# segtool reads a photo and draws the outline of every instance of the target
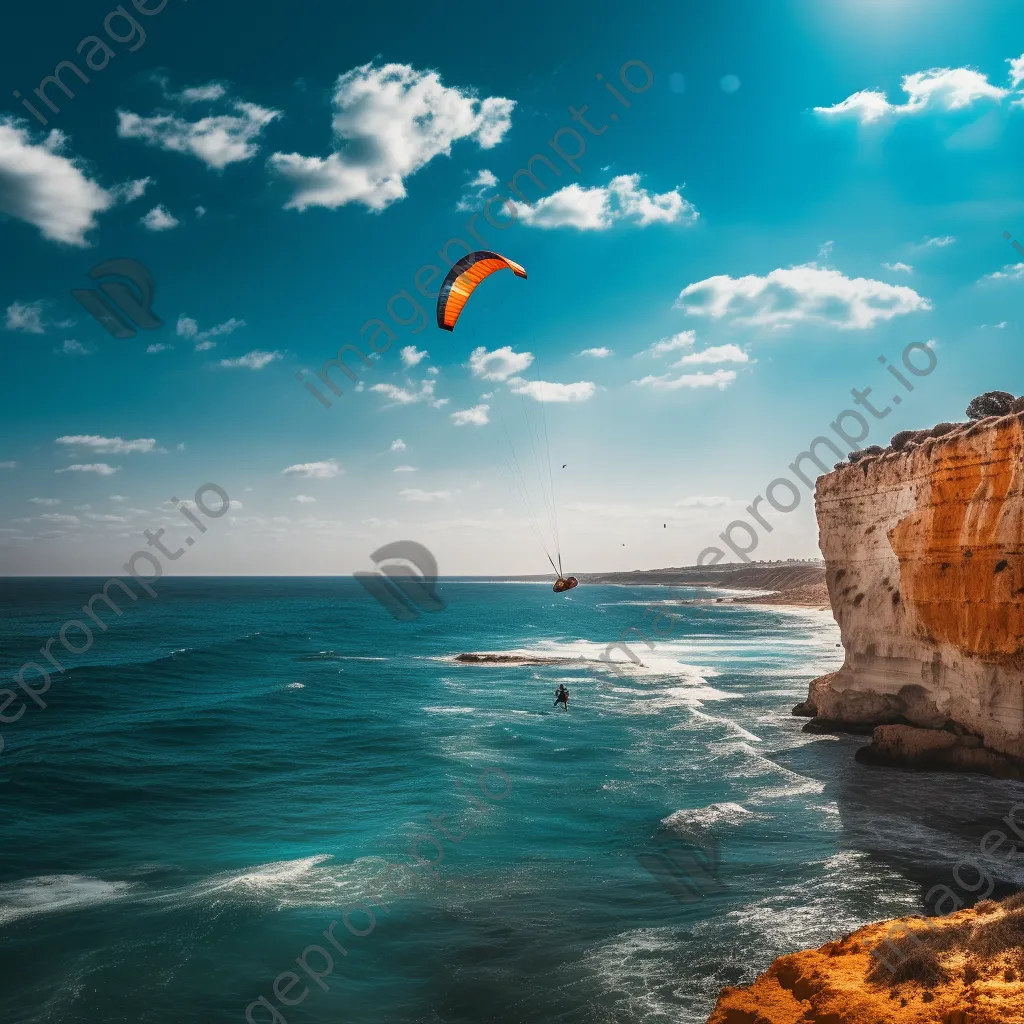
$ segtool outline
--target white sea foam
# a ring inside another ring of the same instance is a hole
[[[288,684],[286,688],[293,689],[304,688],[305,684],[298,682],[293,682]]]
[[[667,827],[672,828],[693,824],[708,827],[722,822],[731,825],[740,825],[749,819],[763,818],[765,815],[756,815],[737,803],[730,802],[712,804],[707,807],[677,810],[660,822]]]
[[[61,911],[71,911],[110,903],[122,898],[135,888],[133,883],[121,881],[105,881],[94,877],[78,875],[51,875],[25,879],[0,886],[0,925],[7,924],[21,918]]]
[[[421,709],[426,713],[437,714],[451,715],[464,714],[472,714],[477,713],[478,709],[471,707],[447,706],[426,706]]]

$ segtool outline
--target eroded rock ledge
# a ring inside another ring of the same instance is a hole
[[[821,948],[780,957],[751,985],[723,989],[708,1024],[959,1024],[1024,1024],[1024,897],[1017,895],[999,904],[988,900],[944,918],[908,919],[906,929],[893,928],[893,921],[869,925]]]
[[[831,606],[841,630],[845,659],[842,669],[813,681],[807,700],[793,711],[816,716],[809,729],[849,728],[863,732],[880,725],[862,758],[921,767],[961,768],[1017,777],[1024,757],[1024,411],[950,427],[913,445],[866,454],[819,479],[816,492],[817,515]],[[919,730],[940,730],[935,738],[924,741]]]

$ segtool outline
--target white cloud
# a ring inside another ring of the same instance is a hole
[[[232,317],[225,322],[203,331],[199,331],[199,327],[196,320],[181,313],[175,326],[177,335],[195,343],[195,351],[205,351],[216,347],[216,343],[208,339],[225,335],[230,335],[236,330],[246,326],[246,321]]]
[[[34,225],[47,240],[82,247],[88,246],[85,235],[96,226],[96,215],[110,209],[116,202],[116,196],[86,177],[77,160],[62,155],[66,137],[59,130],[52,130],[43,142],[33,145],[27,129],[18,126],[14,118],[0,120],[0,212]]]
[[[425,350],[421,351],[417,350],[414,344],[402,348],[400,353],[403,364],[407,367],[414,367],[430,354]]]
[[[281,112],[242,101],[234,101],[230,104],[235,113],[207,116],[193,122],[172,114],[156,113],[148,117],[118,109],[118,135],[122,138],[134,138],[167,151],[192,155],[211,168],[221,170],[232,163],[250,160],[258,154],[261,133],[272,122],[281,116]],[[215,97],[202,97],[209,99],[222,98],[223,93]]]
[[[401,465],[394,468],[393,471],[395,473],[405,473],[416,472],[418,468],[408,465]]]
[[[453,142],[469,138],[485,150],[499,144],[509,127],[514,101],[499,97],[477,98],[472,92],[444,86],[435,71],[417,71],[409,65],[389,64],[377,68],[370,62],[340,75],[335,87],[333,129],[337,149],[325,158],[277,152],[269,160],[270,167],[293,184],[295,191],[285,207],[302,210],[315,205],[334,209],[354,201],[378,212],[406,195],[405,179],[440,155],[450,155]]]
[[[673,379],[670,374],[659,376],[648,376],[634,383],[640,386],[646,386],[659,390],[677,390],[683,388],[691,389],[717,386],[722,391],[736,379],[736,371],[717,370],[709,374],[701,372],[689,375],[683,375]]]
[[[930,112],[935,110],[952,111],[968,108],[981,99],[999,103],[1009,94],[1008,90],[989,84],[987,76],[968,68],[934,68],[929,70],[904,76],[901,87],[907,95],[906,103],[889,103],[885,93],[877,90],[863,90],[830,107],[815,107],[815,112],[824,116],[837,117],[850,116],[866,124],[894,116]]]
[[[731,316],[736,323],[759,325],[788,325],[807,322],[826,323],[842,329],[865,329],[898,316],[931,308],[931,302],[910,288],[864,278],[848,278],[840,272],[807,264],[773,271],[765,277],[750,275],[740,278],[720,275],[689,285],[680,294],[674,306],[690,314],[717,318]]]
[[[195,212],[197,219],[201,219],[207,212],[206,208],[200,204],[195,207]]]
[[[513,378],[508,382],[510,390],[516,394],[528,396],[539,402],[571,402],[588,400],[596,392],[596,386],[591,382],[581,382],[566,384],[542,381],[527,381],[520,378]]]
[[[938,237],[928,237],[923,244],[926,247],[935,247],[942,248],[953,244],[957,241],[955,236],[940,236]]]
[[[75,355],[85,355],[90,354],[90,350],[74,339],[68,339],[63,342],[62,351],[64,354]]]
[[[980,281],[994,281],[1017,280],[1024,279],[1024,263],[1018,263],[1005,265],[1003,270],[992,273],[981,278]]]
[[[369,390],[387,396],[394,404],[405,405],[425,402],[433,408],[440,408],[449,403],[447,399],[438,399],[434,397],[436,381],[432,380],[422,380],[419,391],[413,391],[412,387],[404,388],[388,383],[382,383],[371,386]]]
[[[120,201],[127,204],[143,197],[148,187],[154,183],[152,178],[148,177],[142,179],[130,180],[114,187],[111,191]]]
[[[47,513],[39,515],[38,519],[49,522],[64,525],[78,525],[80,521],[77,516],[55,513]]]
[[[721,496],[691,496],[683,499],[675,503],[677,507],[690,508],[704,508],[721,507],[731,504],[734,500],[727,497]]]
[[[126,496],[114,495],[109,496],[109,500],[116,502],[122,502],[128,500]]]
[[[175,95],[182,103],[204,102],[211,102],[222,98],[228,94],[226,88],[220,83],[212,82],[202,86],[187,88]]]
[[[698,352],[691,353],[682,357],[678,362],[672,365],[677,367],[694,364],[739,363],[749,363],[749,355],[735,344],[727,344],[719,346],[713,346]]]
[[[407,447],[402,439],[397,439],[390,445],[390,450],[395,452],[402,451],[406,451]]]
[[[324,461],[292,465],[282,471],[282,475],[295,475],[310,479],[328,479],[333,478],[344,472],[336,460],[330,459]]]
[[[452,496],[450,491],[444,490],[440,491],[430,492],[415,488],[407,488],[399,491],[399,495],[409,502],[432,502],[438,500],[449,500]]]
[[[315,497],[300,494],[293,497],[292,500],[302,504],[316,503]]]
[[[94,473],[103,476],[108,476],[120,470],[120,467],[112,467],[105,463],[94,463],[90,464],[76,464],[68,466],[64,469],[56,470],[55,473],[73,472]]]
[[[653,223],[695,222],[699,215],[695,207],[681,196],[678,188],[661,194],[652,195],[639,186],[640,174],[616,176],[605,186],[586,187],[573,183],[531,204],[515,203],[519,219],[526,225],[541,228],[571,227],[580,230],[606,230],[617,222],[626,221],[645,227]]]
[[[819,259],[826,259],[831,255],[834,244],[833,240],[828,240],[819,247],[818,255]]]
[[[498,184],[498,178],[489,169],[482,169],[466,184],[464,193],[458,202],[456,208],[460,211],[467,212],[480,209],[485,195]]]
[[[685,330],[667,338],[661,339],[642,352],[641,355],[650,355],[654,357],[660,357],[668,353],[692,347],[695,342],[695,330]]]
[[[19,464],[15,461],[5,461],[0,463],[0,469],[15,469]]]
[[[5,329],[9,330],[40,334],[46,333],[42,321],[42,302],[22,303],[15,301],[6,309],[6,318]]]
[[[578,354],[581,356],[588,356],[601,359],[609,357],[614,354],[613,350],[606,347],[598,347],[583,350]]]
[[[481,345],[470,354],[469,365],[473,376],[493,381],[503,381],[529,367],[535,358],[530,352],[515,353],[510,346],[504,346],[491,352]]]
[[[28,500],[32,503],[44,506],[55,506],[60,504],[60,499],[33,497]]]
[[[151,453],[157,450],[155,438],[141,438],[127,441],[119,437],[110,438],[98,435],[66,435],[56,438],[55,443],[71,446],[87,448],[97,453],[110,454]]]
[[[149,231],[156,232],[173,229],[181,223],[162,205],[157,205],[140,219],[140,223]]]
[[[148,345],[146,349],[146,354],[153,354],[169,350],[173,350],[173,346],[160,343]]]
[[[896,272],[901,272],[910,273],[914,270],[912,266],[902,262],[897,262],[893,264],[884,261],[881,266],[885,269]]]
[[[92,521],[108,523],[125,523],[128,521],[126,517],[108,514],[87,513],[86,518]]]
[[[254,370],[260,370],[273,361],[284,357],[279,351],[269,352],[260,350],[254,350],[241,357],[234,359],[225,359],[220,361],[219,366],[230,368],[248,368]]]
[[[1010,74],[1011,88],[1017,88],[1024,80],[1024,53],[1019,58],[1007,58],[1007,61],[1010,65]]]
[[[453,412],[450,417],[454,425],[458,426],[471,425],[481,426],[490,422],[488,417],[489,405],[485,404],[480,404],[476,406],[468,409]]]

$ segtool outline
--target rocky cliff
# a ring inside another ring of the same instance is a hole
[[[749,987],[724,988],[708,1024],[882,1024],[1024,1024],[1024,897],[1015,896],[1001,904],[985,901],[945,918],[909,919],[905,926],[888,922],[866,926],[843,939],[815,949],[781,957]]]
[[[809,698],[796,712],[817,715],[817,728],[903,725],[901,730],[875,730],[875,741],[860,758],[973,769],[1024,778],[1024,411],[961,424],[942,424],[930,431],[895,435],[891,449],[868,448],[817,481],[816,506],[829,595],[846,653],[842,669],[812,682]],[[940,741],[918,730],[945,730]]]

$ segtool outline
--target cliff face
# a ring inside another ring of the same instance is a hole
[[[842,669],[813,683],[808,703],[819,719],[864,726],[901,722],[962,735],[964,745],[1024,759],[1024,413],[1016,413],[963,426],[910,448],[867,456],[818,479],[816,505],[829,596],[846,651]]]
[[[882,1024],[1024,1024],[1024,983],[1021,979],[1024,956],[1024,912],[1019,895],[999,905],[988,901],[945,918],[910,919],[905,926],[888,922],[868,925],[842,940],[811,950],[780,957],[752,986],[724,988],[708,1024]]]

